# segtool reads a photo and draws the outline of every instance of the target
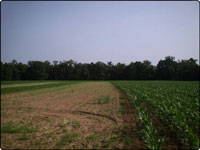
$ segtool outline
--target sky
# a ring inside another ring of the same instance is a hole
[[[11,62],[14,58],[18,62],[26,63],[31,60],[43,61],[47,60],[51,62],[55,60],[60,61],[71,59],[83,63],[88,63],[100,61],[106,63],[111,60],[115,64],[119,62],[127,64],[131,62],[149,60],[153,65],[157,64],[159,60],[163,59],[167,56],[174,56],[175,60],[179,60],[193,58],[199,60],[199,3],[196,1],[146,1],[89,1],[82,2],[78,1],[62,1],[58,2],[54,1],[32,1],[27,2],[21,1],[3,1],[1,4],[1,61],[6,62]]]

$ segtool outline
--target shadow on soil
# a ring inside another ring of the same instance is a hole
[[[108,119],[111,120],[117,124],[117,120],[116,119],[106,115],[98,114],[89,112],[81,111],[74,111],[71,113],[85,114],[87,114],[97,116],[103,117]]]

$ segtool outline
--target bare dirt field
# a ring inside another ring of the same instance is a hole
[[[45,149],[57,148],[70,149],[77,148],[81,149],[88,148],[96,149],[101,148],[107,148],[111,149],[118,148],[144,149],[144,144],[140,138],[139,127],[135,112],[125,95],[109,82],[82,82],[84,83],[73,84],[65,86],[15,93],[1,95],[1,125],[3,130],[2,135],[2,148],[15,148],[36,149],[40,148]]]

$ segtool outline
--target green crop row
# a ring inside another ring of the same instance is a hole
[[[137,111],[138,115],[138,118],[143,127],[142,131],[141,132],[142,137],[146,145],[149,149],[158,150],[163,148],[161,146],[165,140],[165,137],[158,136],[158,129],[154,128],[153,123],[151,117],[148,113],[148,112],[145,107],[142,107],[142,101],[139,101],[137,96],[133,96],[130,92],[127,92],[127,95],[132,104]]]
[[[163,121],[176,133],[179,140],[190,148],[195,148],[199,146],[199,135],[198,137],[199,129],[199,86],[198,82],[175,82],[171,81],[167,82],[159,81],[161,82],[155,81],[117,81],[113,83],[122,89],[128,96],[131,101],[133,101],[134,97],[136,102],[132,103],[135,108],[139,107],[139,109],[144,108],[140,105],[135,105],[138,103],[144,103],[152,108],[152,112],[158,115],[162,121]],[[148,123],[146,121],[146,125],[153,129],[152,125],[147,125]],[[149,111],[145,111],[146,114]]]
[[[22,84],[35,83],[39,83],[52,82],[60,82],[57,80],[20,80],[18,81],[1,81],[1,85],[5,85],[18,84]]]
[[[25,86],[16,87],[2,88],[1,90],[1,94],[5,94],[10,93],[19,92],[33,90],[46,88],[50,88],[55,87],[67,85],[82,82],[80,81],[62,81],[64,82],[53,83],[41,85]]]

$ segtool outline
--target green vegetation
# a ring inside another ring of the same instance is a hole
[[[126,111],[124,107],[121,107],[118,112],[120,113],[118,114],[124,114]],[[122,106],[123,106],[123,105],[122,104]]]
[[[131,132],[128,132],[129,128],[129,127],[125,125],[126,126],[122,126],[119,130],[119,128],[114,129],[112,132],[110,140],[111,142],[115,142],[118,141],[118,142],[122,141],[124,145],[123,148],[123,149],[127,149],[130,145],[132,145],[134,138],[134,136],[129,133]],[[117,146],[116,148],[118,149]]]
[[[172,146],[177,144],[183,143],[183,147],[190,149],[195,149],[199,144],[199,83],[192,81],[116,81],[111,82],[126,93],[126,95],[120,95],[120,100],[116,102],[122,107],[117,107],[119,116],[123,117],[123,114],[133,113],[129,109],[128,104],[131,103],[134,109],[134,114],[136,111],[140,124],[138,130],[133,131],[132,126],[126,123],[119,127],[119,126],[114,129],[110,135],[102,138],[98,138],[98,133],[92,131],[92,127],[87,128],[90,133],[86,138],[83,143],[89,146],[93,149],[100,148],[115,148],[117,142],[125,149],[131,147],[138,137],[143,140],[147,148],[152,149],[163,149],[168,141]],[[82,127],[76,118],[70,122],[65,118],[56,124],[53,119],[47,118],[47,120],[51,128],[44,128],[50,130],[55,126],[59,128],[51,132],[42,134],[48,139],[45,141],[41,141],[36,138],[36,134],[33,132],[38,132],[39,128],[34,126],[36,121],[27,122],[25,117],[21,115],[20,123],[8,122],[3,122],[1,129],[3,135],[4,141],[7,141],[6,136],[8,134],[13,137],[16,142],[22,143],[34,139],[34,143],[39,147],[48,146],[48,142],[58,147],[66,146],[71,143],[81,143],[76,141],[79,135],[78,133],[70,133],[71,129],[84,135],[79,128]],[[58,81],[55,83],[50,83],[45,85],[14,87],[4,89],[10,89],[9,93],[23,91],[24,89],[29,90],[38,89],[37,86],[44,90],[29,91],[28,94],[48,93],[62,91],[67,92],[71,90],[71,86],[63,86],[66,85],[76,83],[80,83],[81,81]],[[113,109],[110,107],[105,107],[105,105],[95,105],[97,104],[107,104],[115,100],[110,96],[107,95],[95,98],[92,107],[93,110],[100,106],[106,108],[100,110],[108,112]],[[31,107],[17,107],[16,112],[22,109],[25,113],[30,114],[36,110]],[[6,112],[7,106],[2,108],[2,115],[4,118],[9,117],[9,113]],[[98,122],[95,115],[90,114],[86,117],[89,119],[94,119],[95,123]],[[20,101],[12,101],[11,99],[10,104],[13,105],[19,104]],[[9,102],[9,99],[4,95],[3,103],[5,106],[5,102]],[[174,140],[172,136],[173,136],[179,140],[171,144],[170,142]],[[167,132],[175,134],[170,136],[164,134]],[[125,98],[130,100],[131,102],[126,104]],[[43,99],[43,97],[40,95],[39,99]],[[56,88],[48,88],[50,87],[58,87]],[[57,137],[53,135],[57,133]],[[29,99],[32,103],[32,98]],[[20,117],[18,114],[16,118]],[[169,141],[168,138],[172,138]],[[85,81],[82,82],[87,84]],[[17,81],[13,81],[13,83]],[[65,89],[69,88],[69,90]]]
[[[19,92],[33,90],[47,88],[49,88],[61,86],[72,84],[80,82],[81,81],[62,81],[64,82],[54,83],[47,84],[41,85],[27,86],[15,87],[5,88],[1,89],[1,94],[6,94],[8,93]]]
[[[1,128],[1,132],[4,133],[8,133],[12,134],[17,133],[28,133],[37,132],[38,130],[38,128],[29,128],[23,125],[22,126],[18,126],[16,125],[12,122],[7,122],[9,123],[5,123],[7,124],[5,125]]]
[[[146,144],[147,147],[151,149],[162,149],[161,144],[163,144],[165,140],[165,138],[163,137],[158,136],[158,132],[157,128],[154,128],[153,125],[152,121],[148,114],[146,110],[142,107],[137,106],[136,108],[138,112],[138,117],[140,121],[144,128],[142,129],[141,134],[142,136],[143,134],[143,139]]]
[[[127,103],[125,102],[120,102],[120,105],[125,105]]]
[[[93,142],[91,143],[95,142],[96,138],[95,135],[91,135],[87,137],[86,138],[86,139],[88,143],[91,142]]]
[[[120,92],[120,97],[118,98],[122,99],[126,99],[124,96],[123,97],[121,93]]]
[[[146,60],[142,61],[130,62],[130,64],[118,63],[114,64],[111,62],[106,63],[99,61],[95,63],[78,63],[74,60],[64,61],[54,61],[51,63],[48,61],[30,61],[29,60],[27,64],[23,64],[14,60],[12,62],[6,63],[1,62],[1,80],[7,81],[8,80],[69,80],[180,80],[199,81],[199,66],[196,60],[192,58],[185,60],[176,61],[174,56],[168,56],[163,59],[158,61],[156,66],[152,65],[150,61]]]
[[[18,140],[22,140],[23,141],[31,139],[30,138],[30,137],[24,134],[23,136],[22,134],[22,136],[18,138]]]
[[[128,135],[124,135],[126,136],[122,136],[121,138],[124,143],[128,145],[132,143],[133,139]]]
[[[79,135],[80,134],[74,133],[70,134],[67,134],[62,137],[60,142],[57,143],[57,146],[60,147],[68,144],[74,142]]]
[[[51,83],[56,82],[60,82],[57,80],[50,80],[52,81],[48,80],[17,80],[19,81],[15,80],[17,81],[1,81],[1,85],[5,85],[18,84],[32,83],[40,83],[53,82]]]
[[[115,129],[111,132],[117,135],[118,135],[122,132],[118,129]]]
[[[98,149],[99,148],[99,144],[94,144],[92,148],[93,149]]]
[[[110,96],[103,96],[99,98],[98,97],[98,102],[96,103],[101,104],[108,104],[110,101]]]
[[[65,127],[67,125],[63,123],[61,123],[57,125],[60,127]]]
[[[167,124],[170,129],[175,132],[180,141],[181,141],[190,148],[194,148],[199,146],[199,139],[198,135],[199,131],[199,82],[163,81],[114,81],[112,83],[121,88],[127,95],[132,104],[136,109],[138,114],[138,118],[143,126],[142,134],[145,142],[147,146],[151,149],[161,149],[161,146],[165,139],[166,138],[158,136],[159,127],[155,127],[152,120],[152,116],[156,114],[161,120]]]
[[[111,143],[111,141],[109,140],[103,140],[102,143],[102,148],[108,148],[108,147]]]
[[[71,123],[72,127],[75,128],[79,128],[80,127],[80,123],[76,121],[75,121]]]

